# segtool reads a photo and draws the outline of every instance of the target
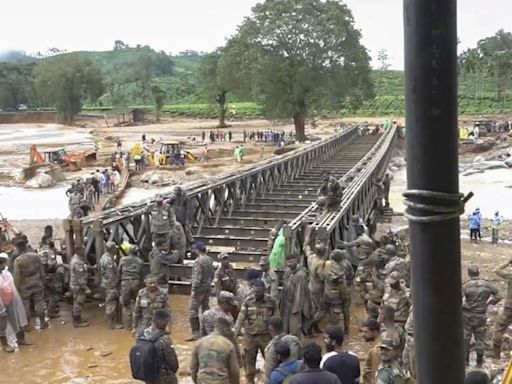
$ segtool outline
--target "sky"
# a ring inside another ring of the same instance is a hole
[[[68,51],[81,50],[110,50],[115,40],[121,40],[132,46],[140,44],[175,54],[183,50],[210,51],[223,44],[227,38],[236,32],[236,28],[251,11],[257,0],[89,0],[37,0],[2,1],[2,19],[0,23],[0,52],[11,49],[17,49],[32,53],[54,47]],[[354,14],[356,26],[363,34],[362,42],[369,50],[375,60],[380,49],[387,49],[392,69],[403,69],[403,41],[402,0],[344,0]],[[460,50],[475,46],[479,39],[492,35],[501,28],[511,31],[512,0],[459,0],[458,24],[460,44]]]

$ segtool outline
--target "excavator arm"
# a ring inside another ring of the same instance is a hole
[[[29,163],[30,165],[37,164],[42,164],[45,162],[44,159],[37,149],[35,145],[32,145],[30,148],[30,154]]]

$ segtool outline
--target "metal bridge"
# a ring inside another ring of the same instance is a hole
[[[301,249],[303,228],[305,223],[315,223],[317,235],[327,240],[332,248],[336,241],[345,238],[345,226],[352,214],[357,214],[369,221],[374,213],[373,209],[376,197],[375,182],[386,170],[397,130],[392,129],[383,134],[359,136],[356,128],[343,130],[332,137],[254,167],[241,173],[221,178],[214,183],[196,182],[184,186],[191,201],[193,214],[192,229],[195,239],[206,244],[210,255],[216,260],[220,252],[227,251],[235,265],[235,271],[240,275],[249,264],[258,262],[260,257],[269,253],[269,231],[281,221],[285,221],[284,232],[288,251],[293,247]],[[79,220],[64,220],[68,257],[76,244],[85,246],[88,260],[93,263],[101,256],[107,241],[114,241],[119,244],[125,241],[138,245],[145,257],[151,249],[150,214],[146,208],[155,202],[153,198],[105,211]],[[340,210],[324,214],[316,204],[316,193],[320,185],[322,174],[327,170],[346,186]],[[191,269],[186,260],[184,265],[171,266],[169,275],[186,279],[191,276]],[[188,291],[188,283],[182,281],[172,281],[175,291]]]

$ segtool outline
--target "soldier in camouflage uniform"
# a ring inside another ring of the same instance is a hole
[[[312,308],[315,315],[316,316],[322,313],[325,315],[325,311],[323,311],[326,305],[323,295],[324,289],[324,269],[326,261],[325,258],[327,249],[326,246],[325,241],[316,241],[315,244],[314,253],[311,246],[311,235],[313,227],[309,225],[306,230],[304,244],[304,251],[307,258],[307,261],[309,277],[308,287],[311,299]],[[313,320],[312,324],[312,331],[320,334],[323,332],[318,328],[319,321]]]
[[[402,278],[408,283],[410,281],[409,276],[410,269],[408,264],[402,257],[398,256],[396,249],[394,245],[389,244],[385,248],[385,253],[389,260],[386,265],[383,271],[384,277],[388,277],[393,272],[398,272]]]
[[[192,214],[191,210],[190,201],[187,195],[183,190],[181,186],[177,185],[173,189],[173,194],[169,201],[169,203],[174,210],[176,216],[176,220],[182,225],[187,242],[187,246],[190,246],[194,241],[194,239],[191,230],[191,220]]]
[[[239,366],[234,345],[225,336],[230,328],[229,322],[222,317],[217,319],[214,332],[200,339],[196,344],[192,353],[190,365],[191,376],[194,383],[199,384],[240,384],[240,377]]]
[[[105,298],[105,316],[107,320],[108,327],[111,329],[118,329],[122,328],[122,325],[116,324],[116,312],[119,298],[118,287],[118,271],[116,263],[114,259],[117,253],[117,245],[113,242],[107,242],[106,247],[106,252],[101,257],[99,263],[100,287],[104,290]]]
[[[76,247],[74,255],[71,260],[69,267],[70,271],[70,290],[73,296],[72,320],[75,327],[85,327],[90,326],[88,322],[82,318],[82,312],[86,297],[86,296],[92,294],[87,284],[87,266],[85,262],[85,251],[83,247]]]
[[[139,290],[135,302],[133,314],[132,331],[134,337],[142,331],[150,326],[155,310],[162,309],[169,311],[169,297],[167,290],[159,288],[157,284],[157,277],[152,275],[147,275],[144,280],[146,287]]]
[[[358,271],[355,284],[356,288],[359,292],[364,301],[368,318],[377,319],[379,315],[379,311],[384,294],[384,282],[381,277],[379,269],[376,266],[377,261],[371,257],[363,262],[358,268]]]
[[[354,267],[358,267],[361,262],[369,257],[373,253],[374,249],[374,243],[372,239],[365,233],[365,227],[361,224],[357,224],[355,227],[355,231],[356,239],[352,241],[348,242],[342,241],[338,242],[338,248],[345,249],[349,249],[349,253],[351,254],[351,262]]]
[[[344,271],[341,265],[342,255],[340,251],[331,253],[330,258],[325,264],[323,271],[324,290],[320,294],[323,298],[322,306],[313,319],[313,324],[318,324],[329,313],[329,323],[339,326],[343,325],[345,334],[349,335],[350,313],[350,305],[351,301],[350,294],[350,290],[348,286]],[[343,323],[340,321],[343,316]]]
[[[119,262],[118,271],[118,285],[120,285],[120,300],[122,307],[122,311],[123,325],[126,330],[132,330],[132,310],[131,308],[134,303],[141,285],[143,273],[142,269],[143,265],[142,260],[137,255],[139,250],[137,246],[132,246],[129,255],[123,256]]]
[[[217,319],[221,317],[226,319],[230,324],[230,329],[226,331],[225,337],[229,339],[233,344],[235,346],[238,362],[241,366],[242,360],[239,345],[234,333],[234,320],[232,314],[233,308],[237,308],[234,295],[230,292],[225,291],[221,291],[217,297],[218,307],[214,309],[209,309],[202,314],[201,319],[201,336],[203,337],[212,333],[214,330]]]
[[[150,273],[158,278],[158,285],[163,288],[168,288],[169,276],[169,268],[168,268],[171,264],[175,264],[179,262],[180,257],[177,251],[173,250],[169,252],[167,251],[165,242],[161,239],[159,239],[152,250],[149,255],[150,269]]]
[[[246,382],[249,384],[254,384],[256,369],[255,367],[258,350],[264,355],[265,348],[272,338],[268,328],[270,317],[278,315],[278,308],[277,301],[269,295],[265,294],[265,284],[260,280],[256,280],[253,285],[253,292],[245,301],[242,305],[239,316],[235,325],[235,335],[240,335],[242,327],[244,328],[244,347]]]
[[[211,285],[214,274],[213,261],[206,253],[206,246],[202,243],[199,242],[194,244],[193,249],[197,257],[194,263],[192,274],[191,285],[192,286],[190,306],[190,323],[192,332],[192,336],[187,341],[197,340],[200,336],[200,327],[199,314],[200,310],[204,312],[209,309],[209,298],[211,291]]]
[[[268,257],[264,256],[260,258],[259,264],[262,274],[261,279],[264,283],[266,288],[266,293],[277,299],[279,298],[279,280],[278,275],[274,271],[270,269],[270,263]]]
[[[405,326],[406,338],[405,346],[402,357],[404,371],[405,371],[407,375],[415,381],[416,379],[416,356],[415,351],[414,330],[413,307],[411,305],[408,319]]]
[[[147,340],[153,339],[159,335],[154,344],[158,361],[159,370],[154,380],[147,384],[179,384],[176,375],[179,368],[179,362],[171,339],[167,330],[170,319],[170,314],[165,310],[159,309],[154,312],[151,326],[139,334],[139,339],[143,338]]]
[[[397,325],[404,329],[408,316],[409,312],[410,305],[410,301],[407,292],[404,291],[403,287],[400,283],[400,275],[396,271],[391,273],[387,280],[389,284],[390,289],[389,293],[384,295],[383,299],[382,304],[391,306],[395,310],[395,314],[394,318]]]
[[[159,240],[164,242],[166,245],[166,250],[169,250],[170,244],[170,235],[171,227],[175,221],[175,215],[172,209],[169,205],[165,204],[162,195],[155,195],[155,205],[148,208],[151,215],[151,232],[153,236],[153,242],[156,244]]]
[[[218,296],[221,291],[225,291],[230,292],[234,295],[236,294],[237,283],[237,279],[234,271],[229,259],[229,254],[223,251],[219,256],[220,261],[221,259],[221,264],[218,268],[215,273],[214,280],[215,294],[218,298]]]
[[[15,260],[13,266],[14,271],[13,276],[15,285],[23,302],[29,323],[30,330],[30,309],[32,305],[35,311],[35,315],[39,317],[41,329],[49,327],[45,319],[45,310],[44,291],[45,279],[44,267],[40,257],[37,253],[26,251],[18,256]],[[25,240],[20,239],[17,244],[20,249],[26,249],[26,243],[22,244]]]
[[[381,329],[382,337],[396,340],[397,349],[398,353],[398,359],[401,360],[403,352],[405,345],[406,339],[404,330],[395,323],[395,312],[394,308],[389,305],[382,305],[380,309],[378,320],[381,324]]]
[[[475,349],[477,356],[477,366],[483,365],[483,359],[485,347],[486,328],[487,318],[487,309],[489,304],[495,304],[501,300],[497,288],[487,281],[479,278],[479,270],[476,265],[468,266],[468,276],[471,278],[463,284],[463,313],[464,335],[464,348],[466,365],[469,365],[470,346],[470,342],[473,335],[475,340]]]
[[[383,338],[380,345],[380,353],[381,361],[376,376],[375,384],[406,384],[406,376],[398,359],[398,346],[395,339]]]
[[[265,355],[264,376],[267,383],[273,370],[279,365],[278,361],[278,357],[275,350],[275,345],[281,341],[287,343],[290,348],[290,356],[291,360],[298,360],[303,359],[302,344],[299,338],[294,335],[289,335],[283,332],[283,320],[279,317],[276,316],[269,319],[269,331],[272,337],[272,339],[265,348],[264,357]]]
[[[59,305],[58,303],[59,295],[62,291],[60,280],[57,274],[59,266],[57,259],[57,251],[54,242],[50,239],[39,249],[38,253],[43,264],[46,278],[45,283],[45,300],[47,304],[47,313],[50,318],[54,318],[59,317]]]
[[[499,360],[501,353],[501,348],[503,335],[512,322],[512,272],[509,267],[512,263],[512,259],[500,266],[495,272],[499,277],[507,280],[507,293],[503,309],[497,317],[494,330],[493,343],[493,357]]]

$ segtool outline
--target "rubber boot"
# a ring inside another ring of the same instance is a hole
[[[14,352],[15,350],[8,344],[7,339],[6,337],[0,337],[0,342],[2,346],[2,350],[5,352],[10,353]]]
[[[18,346],[28,346],[33,345],[33,344],[25,340],[25,333],[24,331],[20,331],[16,334],[17,342]]]
[[[481,367],[483,364],[483,357],[484,357],[483,353],[477,353],[477,357],[476,361],[477,367]]]
[[[118,324],[114,321],[113,317],[109,317],[107,320],[107,324],[109,329],[114,329],[114,330],[118,329],[122,329],[124,328],[123,325]]]
[[[81,318],[82,317],[77,316],[73,316],[73,326],[76,327],[88,327],[89,325],[89,323]]]
[[[501,356],[501,344],[500,346],[496,345],[493,345],[492,354],[492,358],[497,359],[499,360]]]
[[[199,339],[200,337],[200,325],[199,318],[195,317],[196,318],[190,318],[190,324],[192,332],[192,336],[189,338],[185,340],[187,341],[194,341]]]
[[[49,323],[46,321],[45,316],[44,314],[39,316],[40,324],[40,330],[45,329],[49,327]]]

